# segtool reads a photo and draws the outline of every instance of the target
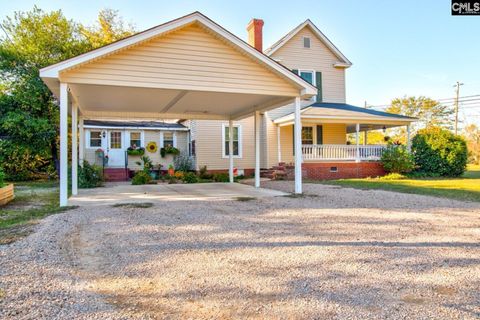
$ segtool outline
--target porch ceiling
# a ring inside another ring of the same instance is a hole
[[[85,117],[98,118],[139,118],[176,119],[180,118],[191,119],[233,119],[245,117],[253,113],[256,109],[261,110],[273,106],[277,103],[286,103],[291,101],[292,97],[282,97],[270,95],[250,94],[223,92],[214,92],[132,87],[79,84],[70,84],[71,94],[75,102],[79,105],[81,114]]]

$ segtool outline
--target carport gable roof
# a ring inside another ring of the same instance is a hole
[[[58,80],[61,72],[74,68],[89,62],[144,42],[152,38],[181,28],[196,22],[201,24],[209,29],[222,38],[229,42],[235,47],[245,54],[251,57],[256,61],[264,65],[300,89],[302,95],[316,95],[317,89],[287,68],[272,59],[266,55],[258,51],[247,43],[231,33],[198,11],[193,13],[154,27],[88,52],[41,69],[40,76],[55,93],[56,88],[52,88],[52,79]]]
[[[327,103],[317,102],[303,107],[301,111],[302,118],[314,118],[338,120],[350,120],[355,119],[367,121],[401,122],[408,123],[419,120],[417,118],[396,114],[375,110],[363,108],[343,103]],[[283,123],[292,121],[293,117],[293,113],[290,111],[283,115],[278,115],[274,120],[275,123]]]

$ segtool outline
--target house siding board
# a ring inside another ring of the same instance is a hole
[[[298,90],[292,84],[281,78],[272,71],[250,59],[197,25],[191,25],[179,30],[111,55],[62,73],[60,77],[62,81],[73,83],[95,83],[99,81],[103,83],[114,85],[140,86],[189,90],[197,90],[294,96],[298,94]]]
[[[322,97],[324,102],[330,102],[345,103],[346,98],[345,87],[345,70],[342,68],[336,68],[332,66],[340,60],[318,39],[308,27],[305,27],[274,53],[271,57],[280,61],[280,63],[290,69],[300,69],[313,70],[322,72]],[[303,37],[311,37],[311,49],[303,48]]]
[[[229,157],[224,158],[222,154],[222,124],[228,125],[228,121],[199,120],[195,120],[196,160],[198,168],[206,165],[208,170],[224,170],[229,168]],[[234,158],[234,167],[241,169],[250,169],[254,167],[255,161],[254,126],[254,117],[250,117],[239,121],[234,121],[234,125],[240,124],[242,133],[242,158]]]

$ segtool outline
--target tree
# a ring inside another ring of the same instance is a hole
[[[471,124],[465,127],[465,139],[466,139],[469,152],[469,162],[473,164],[480,164],[480,128],[478,128],[475,124]]]
[[[98,39],[84,34],[85,27],[66,18],[61,11],[45,12],[36,6],[29,12],[17,12],[3,21],[2,26],[5,34],[0,40],[0,164],[4,169],[8,179],[28,179],[37,174],[58,172],[57,149],[58,151],[59,113],[57,102],[50,91],[39,77],[39,69],[85,52],[98,46]],[[102,45],[110,38],[117,39],[132,31],[123,31],[123,24],[116,14],[112,15],[110,10],[103,10],[104,14],[99,16],[99,26],[89,28],[96,35],[104,35]],[[106,31],[100,31],[102,25]],[[100,21],[100,16],[105,18]]]

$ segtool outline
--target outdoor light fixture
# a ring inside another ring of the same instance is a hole
[[[382,126],[384,127],[382,129],[385,134],[386,131],[386,126]]]
[[[102,131],[102,137],[105,138],[106,136],[106,131],[104,131],[106,130]]]

